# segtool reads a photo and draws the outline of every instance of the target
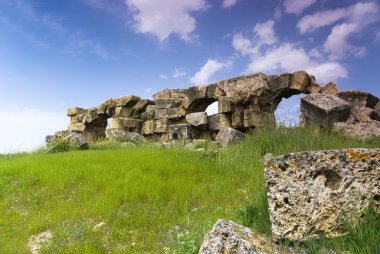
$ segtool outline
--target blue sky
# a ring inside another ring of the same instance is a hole
[[[94,106],[109,98],[133,94],[149,99],[153,93],[166,88],[183,88],[192,85],[200,85],[231,77],[254,72],[263,72],[269,74],[295,71],[304,69],[314,74],[321,85],[330,80],[336,80],[340,89],[362,89],[379,96],[380,86],[377,76],[380,69],[380,5],[378,1],[362,0],[159,0],[0,0],[0,116],[2,123],[0,130],[0,152],[30,148],[42,143],[45,135],[60,129],[65,129],[70,119],[65,116],[67,108],[73,106],[89,107]],[[293,101],[282,108],[294,107]]]

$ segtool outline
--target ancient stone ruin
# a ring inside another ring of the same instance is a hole
[[[379,99],[369,93],[357,91],[339,91],[334,83],[330,83],[323,87],[317,84],[314,77],[304,71],[299,71],[291,74],[287,73],[269,76],[260,73],[223,80],[206,86],[195,86],[184,89],[166,89],[154,95],[153,100],[143,99],[137,96],[128,96],[115,99],[110,99],[95,107],[87,109],[77,107],[69,108],[67,114],[70,118],[70,124],[67,131],[61,131],[47,137],[48,142],[57,137],[64,137],[73,132],[81,133],[87,140],[91,141],[106,138],[141,140],[137,134],[149,141],[158,141],[182,139],[199,139],[216,140],[219,131],[225,128],[231,128],[243,132],[256,128],[275,124],[275,111],[282,99],[301,93],[310,95],[302,99],[301,106],[301,123],[305,125],[316,123],[324,128],[329,128],[338,123],[335,127],[351,134],[361,136],[359,128],[372,129],[371,135],[380,136],[379,130],[380,108]],[[218,101],[218,113],[209,117],[205,111],[208,106]],[[107,122],[108,118],[112,118],[111,126],[107,130]],[[229,134],[231,130],[223,132]]]

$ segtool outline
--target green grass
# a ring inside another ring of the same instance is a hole
[[[263,171],[262,156],[269,152],[275,155],[304,150],[314,150],[353,147],[380,147],[380,140],[360,141],[343,137],[334,133],[316,133],[306,129],[291,129],[282,128],[255,131],[239,144],[228,149],[217,152],[200,153],[177,148],[171,149],[157,148],[151,145],[133,146],[104,142],[93,145],[91,150],[48,154],[40,152],[30,154],[0,155],[0,253],[29,253],[27,243],[30,236],[50,229],[53,234],[53,241],[40,253],[174,253],[195,253],[205,234],[219,218],[230,219],[251,227],[257,232],[270,235],[270,228]],[[93,227],[100,222],[106,222],[105,226],[96,232]],[[340,249],[338,244],[330,243]]]

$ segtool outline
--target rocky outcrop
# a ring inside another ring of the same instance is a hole
[[[269,212],[272,225],[272,235],[278,239],[288,239],[294,241],[300,241],[318,237],[323,234],[329,237],[339,236],[344,233],[344,219],[351,219],[355,218],[368,207],[369,203],[373,202],[376,210],[380,212],[380,149],[345,149],[339,150],[293,153],[277,157],[265,156],[265,176],[268,194]]]
[[[203,243],[199,250],[199,254],[224,254],[228,253],[239,254],[266,254],[258,249],[261,244],[258,240],[254,238],[251,230],[250,229],[237,224],[231,221],[222,220],[218,220],[209,234],[206,235]]]

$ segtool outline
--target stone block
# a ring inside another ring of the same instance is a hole
[[[231,115],[227,113],[220,113],[219,115],[218,113],[219,123],[219,128],[221,129],[227,127],[231,127],[232,125],[231,119]]]
[[[180,109],[178,108],[169,108],[167,111],[166,119],[167,117],[167,119],[176,120],[180,118],[181,118]]]
[[[186,114],[186,119],[187,123],[193,126],[200,127],[205,127],[207,123],[207,113],[205,112],[198,112],[194,113],[191,113],[187,115]]]
[[[163,118],[170,119],[178,119],[182,116],[179,113],[179,109],[177,108],[171,108],[167,109],[163,108],[157,108],[155,111],[155,119],[165,119]]]
[[[334,123],[334,129],[337,131],[342,133],[347,136],[353,137],[358,139],[367,140],[380,137],[380,122],[375,120],[369,120],[365,122],[340,122]]]
[[[152,120],[148,120],[143,123],[143,128],[142,133],[145,135],[152,135],[154,132],[154,121]]]
[[[306,117],[324,128],[330,128],[334,122],[345,122],[349,118],[350,114],[351,108],[350,104],[336,96],[327,94],[311,94],[301,98],[301,105],[300,110]]]
[[[302,241],[315,238],[319,238],[321,234],[331,237],[339,236],[345,233],[345,220],[356,220],[361,213],[365,211],[372,201],[376,212],[380,212],[380,202],[379,198],[380,192],[379,180],[380,170],[380,149],[344,149],[338,150],[293,153],[277,157],[265,155],[265,172],[270,218],[272,226],[272,236],[276,239],[288,239],[292,241]]]
[[[346,91],[342,91],[337,94],[337,96],[347,102],[351,105],[353,106],[366,107],[373,109],[379,101],[379,98],[367,92],[365,92],[357,90],[348,90]]]
[[[296,90],[300,92],[305,93],[307,92],[307,87],[309,87],[310,86],[312,82],[311,78],[307,72],[303,71],[299,71],[297,72],[296,72],[291,75],[290,84],[290,88],[294,90]]]
[[[239,131],[229,127],[224,127],[226,128],[221,128],[221,129],[217,135],[216,139],[220,144],[222,147],[226,147],[241,140],[245,138],[245,134]]]
[[[69,135],[70,133],[71,135],[71,131],[67,130],[62,130],[60,131],[56,131],[54,134],[55,136],[60,137],[65,137]]]
[[[164,109],[175,108],[180,106],[180,102],[178,100],[172,99],[157,99],[156,101],[155,99],[156,108],[159,109]]]
[[[329,81],[331,82],[328,82],[325,86],[321,88],[321,93],[324,94],[330,94],[335,95],[339,93],[339,90],[335,82],[333,81]]]
[[[158,108],[155,110],[155,114],[154,118],[157,119],[161,119],[166,118],[166,117],[168,114],[168,109],[164,108]]]
[[[238,129],[244,128],[244,108],[242,105],[238,105],[236,106],[235,107],[235,111],[232,113],[231,118],[231,123],[233,128]]]
[[[153,105],[154,103],[153,101],[146,99],[141,99],[143,100],[139,100],[133,107],[133,109],[138,110],[145,110],[148,106],[149,105]]]
[[[167,133],[168,131],[169,125],[170,123],[168,119],[159,119],[155,120],[154,128],[154,132],[157,133]]]
[[[224,96],[223,96],[218,99],[218,113],[229,113],[234,111],[234,105],[232,101],[232,98]]]
[[[275,118],[273,113],[270,113],[252,109],[248,109],[244,110],[244,127],[248,128],[257,127],[263,127],[274,126],[275,124]]]
[[[86,109],[81,108],[77,107],[71,107],[73,108],[69,108],[67,112],[67,116],[74,116],[80,114],[87,114],[88,110]]]
[[[82,114],[78,114],[78,115],[71,116],[70,119],[70,124],[73,124],[82,123],[83,119],[86,115]]]
[[[82,123],[79,123],[75,124],[71,124],[68,126],[68,130],[70,131],[81,132],[85,130],[86,128],[86,126]]]
[[[225,92],[219,88],[217,84],[212,84],[207,86],[206,95],[207,98],[212,98],[217,100],[219,97],[224,96],[225,96]]]
[[[198,137],[199,131],[195,128],[189,124],[175,124],[169,126],[169,138],[170,140],[185,139],[194,139]]]
[[[285,73],[280,75],[275,75],[269,76],[268,83],[269,89],[273,92],[275,93],[280,91],[287,90],[290,86],[291,74],[289,73]]]
[[[144,112],[141,115],[141,119],[145,120],[149,120],[154,119],[155,115],[156,106],[154,105],[148,105]]]
[[[130,117],[132,112],[132,108],[122,107],[116,107],[115,109],[115,113],[114,113],[113,117]]]
[[[144,138],[139,134],[135,132],[122,131],[122,130],[115,129],[109,128],[111,129],[107,129],[105,133],[106,134],[106,138],[112,140],[117,140],[126,142],[141,143],[144,141]]]
[[[131,96],[127,96],[118,98],[112,98],[104,102],[105,105],[110,108],[121,107],[133,107],[140,99],[140,97],[132,95]]]
[[[220,130],[219,119],[219,115],[217,114],[209,116],[208,115],[207,124],[207,129],[213,130],[216,131]]]

